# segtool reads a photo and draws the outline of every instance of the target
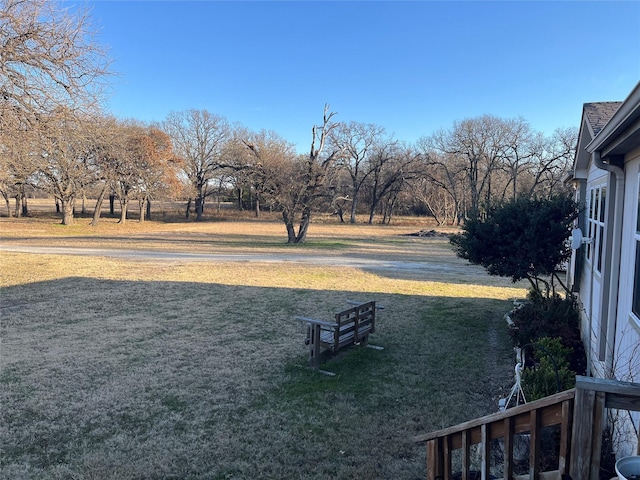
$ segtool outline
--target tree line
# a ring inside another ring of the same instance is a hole
[[[440,224],[458,224],[506,199],[547,197],[563,191],[562,179],[571,165],[577,136],[576,129],[559,129],[549,137],[535,131],[524,118],[504,119],[489,115],[459,121],[412,144],[401,142],[378,125],[352,121],[339,121],[339,116],[326,105],[317,125],[310,127],[310,147],[307,154],[298,153],[293,145],[273,131],[252,131],[210,111],[194,109],[171,113],[162,121],[150,123],[115,118],[100,108],[111,73],[105,52],[92,42],[90,18],[85,10],[73,13],[45,0],[0,0],[0,161],[0,190],[9,216],[24,214],[27,188],[37,188],[54,197],[60,206],[63,224],[73,224],[75,202],[89,191],[97,195],[92,224],[98,223],[103,202],[107,197],[120,203],[121,222],[125,222],[131,202],[137,202],[141,221],[148,217],[152,199],[170,198],[185,201],[185,217],[194,209],[196,222],[203,220],[205,209],[214,196],[234,191],[240,208],[252,208],[258,216],[264,207],[281,214],[289,243],[304,242],[314,211],[331,211],[342,221],[355,223],[358,215],[373,223],[377,217],[385,224],[397,213],[430,215]]]

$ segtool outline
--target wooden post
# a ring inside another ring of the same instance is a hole
[[[601,450],[601,441],[603,429],[605,398],[605,392],[598,392],[576,386],[574,416],[572,430],[572,441],[570,465],[570,475],[575,479],[598,480],[599,476]]]
[[[471,448],[470,439],[470,431],[465,429],[462,433],[461,431],[462,437],[462,480],[470,480],[470,446]]]
[[[311,330],[310,339],[310,363],[313,368],[318,368],[320,363],[319,359],[320,353],[320,332],[321,328],[320,325],[312,324],[310,326]]]
[[[441,444],[441,439],[434,439],[427,442],[427,480],[436,480],[437,477],[442,476],[443,472],[443,462]]]
[[[491,449],[489,431],[487,424],[483,424],[481,427],[481,450],[482,454],[481,469],[481,475],[483,479],[489,479],[490,467]]]
[[[359,323],[360,319],[360,311],[362,307],[363,306],[359,306],[355,308],[354,317],[354,343],[359,343],[359,331],[360,327]]]
[[[451,436],[447,435],[442,440],[443,462],[443,478],[451,478],[452,474],[452,455],[451,440]]]
[[[504,421],[504,473],[503,478],[510,480],[513,478],[513,468],[514,464],[513,459],[513,446],[514,436],[513,417],[506,417]]]
[[[559,465],[558,467],[560,475],[569,473],[571,442],[571,433],[573,413],[573,403],[570,401],[564,401],[562,404],[562,413],[561,432],[559,458]]]
[[[592,448],[591,471],[590,480],[599,480],[600,476],[601,451],[602,447],[602,436],[605,424],[605,412],[606,392],[602,391],[598,391],[595,396],[595,400],[593,416],[593,427],[594,435]]]
[[[535,409],[530,412],[530,418],[529,422],[530,430],[530,460],[529,479],[532,480],[537,479],[540,471],[541,445],[541,438],[540,417],[538,409]]]

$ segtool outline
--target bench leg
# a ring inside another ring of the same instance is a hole
[[[363,336],[361,340],[360,341],[360,345],[366,347],[368,344],[368,334],[364,336]]]
[[[310,354],[309,361],[310,365],[314,368],[318,368],[320,363],[319,359],[320,353],[320,325],[310,325]]]

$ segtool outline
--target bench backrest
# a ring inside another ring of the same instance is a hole
[[[335,322],[338,326],[334,333],[334,345],[339,348],[349,343],[356,343],[360,342],[361,338],[375,332],[375,314],[376,310],[375,301],[363,303],[342,311],[335,314]]]

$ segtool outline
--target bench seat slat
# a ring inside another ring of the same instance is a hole
[[[328,327],[333,329],[338,327],[338,324],[334,322],[329,322],[322,320],[315,319],[307,317],[296,316],[295,319],[303,322],[315,324]]]

